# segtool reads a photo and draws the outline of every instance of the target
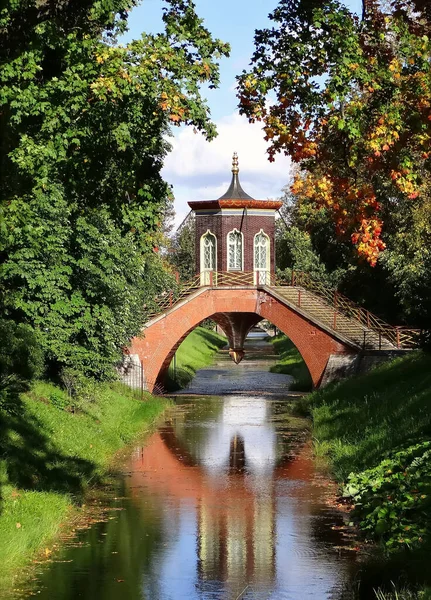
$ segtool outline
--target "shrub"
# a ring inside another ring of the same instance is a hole
[[[389,551],[398,550],[403,547],[419,547],[431,536],[431,441],[424,441],[396,452],[375,467],[358,473],[350,473],[343,494],[354,502],[353,516],[359,523],[361,528],[372,537],[376,536],[382,540]]]
[[[36,335],[30,327],[24,324],[18,324],[11,320],[0,319],[0,403],[4,404],[14,400],[18,394],[29,389],[30,382],[42,373],[43,365],[43,354]]]
[[[70,406],[70,401],[66,394],[60,390],[56,390],[50,394],[49,397],[50,404],[61,410],[67,410]]]

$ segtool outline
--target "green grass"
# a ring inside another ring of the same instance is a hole
[[[291,390],[304,391],[310,391],[312,388],[312,382],[310,374],[306,365],[299,352],[290,339],[283,334],[280,334],[275,337],[267,339],[273,344],[275,351],[279,356],[276,364],[270,368],[271,372],[291,375],[294,379],[293,383],[290,387]]]
[[[427,588],[422,590],[416,591],[406,588],[397,589],[394,585],[394,591],[386,592],[379,588],[380,589],[375,590],[375,594],[376,600],[431,600],[431,588]]]
[[[337,480],[345,485],[342,492],[355,504],[351,516],[369,539],[378,541],[383,549],[397,561],[400,575],[409,568],[412,575],[412,588],[403,586],[402,576],[390,591],[376,590],[376,598],[391,600],[423,599],[431,597],[429,571],[423,566],[429,563],[431,543],[431,467],[429,463],[429,442],[431,438],[431,355],[417,351],[398,359],[382,364],[367,374],[332,384],[301,400],[312,416],[315,453],[326,460]],[[416,592],[416,585],[429,584],[426,588]]]
[[[351,378],[328,386],[309,395],[306,401],[313,418],[313,432],[317,454],[328,457],[337,480],[344,481],[351,471],[358,472],[375,466],[397,448],[406,446],[431,438],[431,355],[415,352],[409,355],[381,365],[364,375]]]
[[[29,393],[17,398],[14,404],[0,410],[0,489],[1,495],[0,530],[0,598],[13,583],[15,575],[30,562],[36,553],[51,543],[62,523],[77,503],[81,502],[88,487],[103,480],[114,454],[152,424],[167,406],[167,400],[146,396],[144,403],[138,399],[133,391],[121,384],[96,385],[94,402],[87,402],[81,411],[74,414],[56,407],[52,402],[58,403],[63,396],[64,404],[68,403],[67,394],[49,383],[37,383]]]
[[[168,391],[172,391],[186,387],[191,382],[195,375],[196,371],[211,364],[215,355],[220,349],[226,345],[227,341],[225,337],[218,334],[214,331],[202,327],[198,327],[189,334],[179,347],[176,354],[176,368],[174,374],[173,361],[171,363],[168,375],[165,381],[165,386]]]

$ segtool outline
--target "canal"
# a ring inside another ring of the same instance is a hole
[[[247,358],[236,367],[225,352],[220,353],[212,367],[200,371],[189,389],[174,398],[175,405],[157,431],[135,449],[123,468],[109,500],[107,517],[79,533],[39,569],[31,593],[42,599],[128,600],[269,599],[284,600],[373,598],[372,588],[360,584],[364,565],[353,534],[346,524],[347,516],[335,500],[335,486],[316,467],[312,454],[308,422],[294,414],[295,394],[288,394],[290,376],[268,373],[269,366],[275,361],[271,345],[256,337],[247,340]]]

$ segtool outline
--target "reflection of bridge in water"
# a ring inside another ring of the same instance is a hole
[[[260,398],[226,397],[223,403],[218,399],[200,399],[199,403],[210,404],[213,412],[204,419],[207,426],[199,426],[187,420],[187,412],[179,411],[172,420],[151,437],[146,447],[134,456],[131,478],[131,491],[135,494],[137,504],[143,487],[163,498],[171,514],[186,513],[194,522],[196,541],[196,584],[201,593],[216,598],[236,598],[241,591],[249,586],[256,592],[271,594],[280,578],[280,563],[286,560],[286,550],[293,552],[285,566],[291,579],[296,579],[295,561],[310,553],[310,569],[316,553],[315,541],[312,534],[313,523],[309,510],[322,492],[310,485],[314,472],[313,462],[307,450],[292,456],[289,452],[290,443],[303,435],[303,428],[277,427],[277,415],[272,413],[272,403]],[[283,527],[280,523],[280,506],[288,501],[289,540],[284,539],[281,555],[277,557],[280,539],[284,537]],[[319,575],[330,581],[333,576],[333,567],[325,560],[324,570]]]

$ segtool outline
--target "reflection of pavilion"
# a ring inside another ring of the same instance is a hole
[[[251,583],[271,585],[275,577],[275,500],[272,493],[261,498],[256,494],[250,494],[246,479],[247,473],[247,462],[243,437],[236,435],[231,439],[229,457],[229,479],[227,492],[213,499],[213,504],[201,503],[199,507],[198,520],[198,571],[202,589],[207,581],[211,585],[214,580],[229,582],[235,582],[235,586]],[[232,488],[242,492],[241,497],[228,492]]]
[[[246,420],[240,412],[234,398],[227,398],[224,404],[221,422],[209,429],[204,444],[191,453],[176,432],[176,425],[168,425],[152,436],[144,451],[136,456],[132,469],[132,491],[143,486],[170,499],[169,505],[183,511],[186,505],[193,512],[196,526],[197,587],[204,593],[219,592],[221,586],[228,593],[228,597],[235,597],[248,585],[270,591],[276,579],[276,479],[287,475],[290,470],[295,479],[309,477],[312,466],[301,458],[282,464],[277,464],[275,434],[268,420],[265,402],[247,403],[248,414]]]

